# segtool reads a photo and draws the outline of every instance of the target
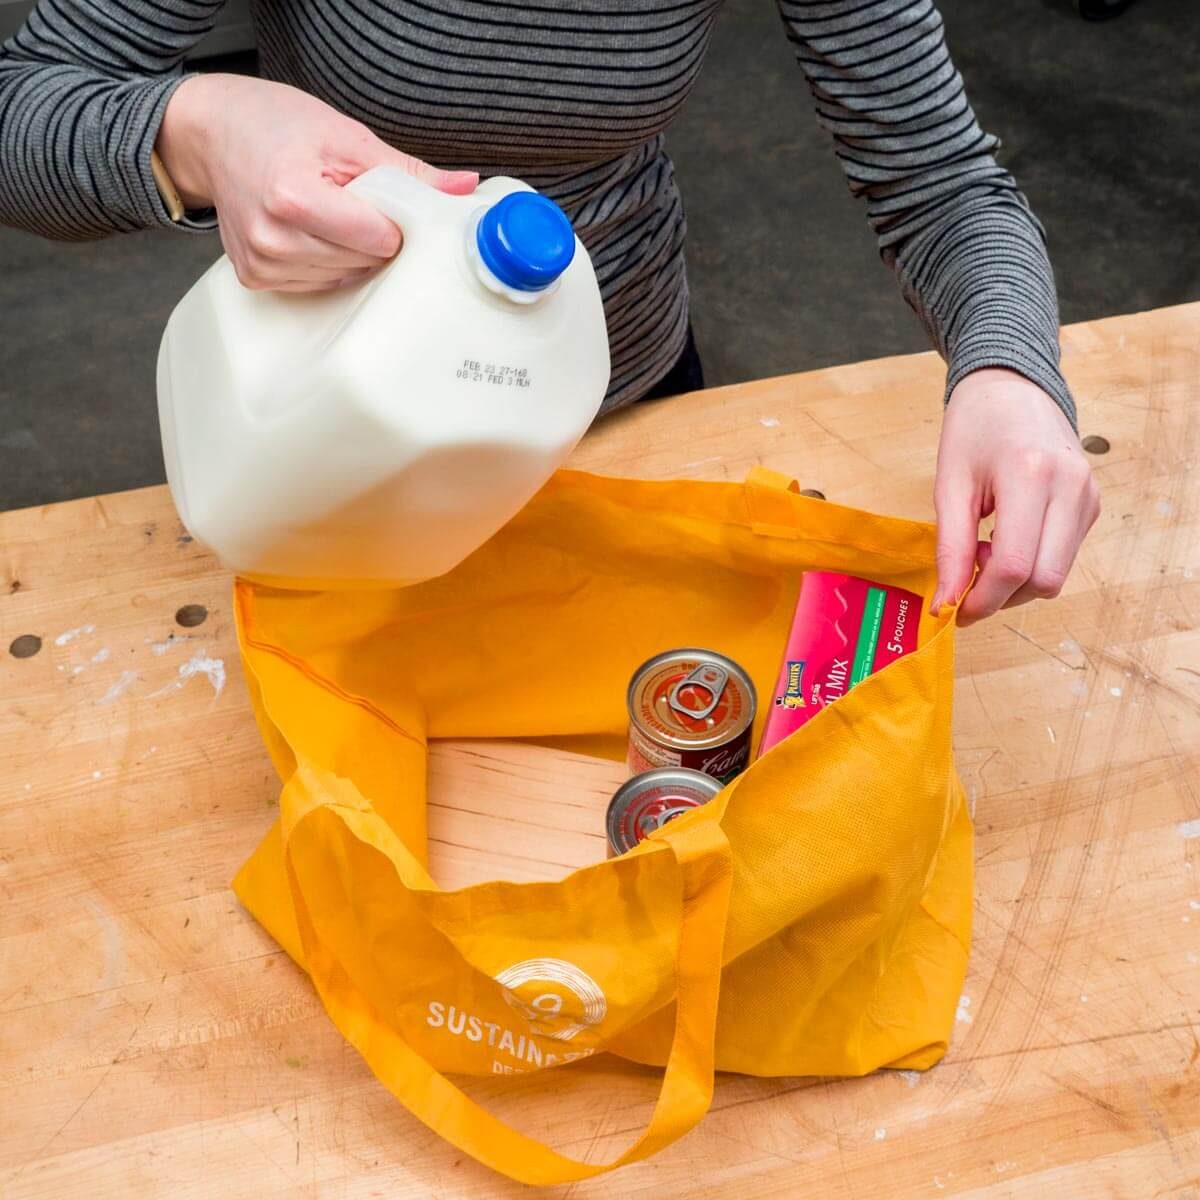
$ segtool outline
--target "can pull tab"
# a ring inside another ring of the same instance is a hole
[[[701,720],[708,717],[718,705],[728,680],[728,671],[714,664],[702,663],[689,674],[675,684],[668,695],[668,704],[675,712],[695,720]],[[689,702],[691,694],[708,692],[708,703]]]
[[[693,803],[681,802],[658,810],[645,813],[639,816],[637,822],[641,839],[662,828],[670,821],[698,807]]]

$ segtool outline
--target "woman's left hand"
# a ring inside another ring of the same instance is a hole
[[[979,564],[979,577],[959,609],[958,623],[966,626],[1003,608],[1059,594],[1083,540],[1100,513],[1099,490],[1080,442],[1065,415],[1045,392],[1017,372],[1000,368],[985,368],[966,375],[954,388],[945,413],[938,458],[935,497],[938,525],[938,586],[933,609],[962,595]],[[979,520],[995,511],[995,527],[990,543],[978,540]]]

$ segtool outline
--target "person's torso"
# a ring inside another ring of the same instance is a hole
[[[626,154],[662,132],[681,108],[700,70],[719,0],[590,0],[579,3],[473,0],[253,0],[264,75],[297,84],[369,126],[384,139],[432,162],[470,165],[487,173],[593,164]]]
[[[263,76],[300,87],[366,125],[386,142],[436,165],[520,177],[564,206],[593,259],[608,314],[613,373],[606,410],[635,398],[668,369],[683,347],[687,322],[683,210],[661,135],[682,107],[700,71],[720,0],[577,0],[571,3],[515,0],[252,0]]]

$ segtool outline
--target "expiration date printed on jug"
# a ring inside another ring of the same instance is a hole
[[[499,387],[509,387],[526,388],[530,386],[529,368],[505,365],[471,359],[464,359],[462,365],[456,372],[456,378],[468,382],[488,384]]]

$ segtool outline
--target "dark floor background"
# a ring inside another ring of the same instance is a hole
[[[1200,299],[1200,5],[1193,0],[1139,0],[1118,20],[1095,24],[1080,20],[1065,0],[942,0],[950,43],[982,123],[1005,140],[1004,159],[1021,181],[1048,230],[1065,322]],[[926,347],[922,333],[879,262],[860,207],[851,201],[827,141],[813,120],[806,91],[770,0],[727,0],[699,86],[670,139],[688,210],[693,315],[710,384],[719,384]],[[162,481],[154,400],[154,362],[160,331],[174,302],[220,250],[217,239],[157,231],[85,245],[60,245],[0,228],[0,510]]]

